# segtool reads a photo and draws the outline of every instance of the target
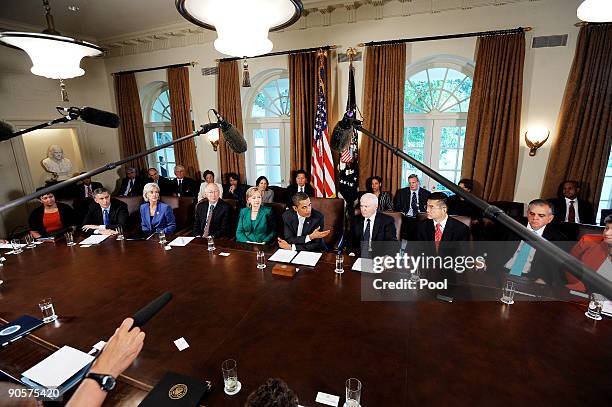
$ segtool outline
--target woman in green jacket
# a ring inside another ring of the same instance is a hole
[[[239,214],[239,218],[236,233],[236,241],[241,242],[269,243],[275,240],[275,222],[271,207],[262,206],[262,198],[261,193],[257,187],[250,187],[246,193],[247,207],[242,209]]]

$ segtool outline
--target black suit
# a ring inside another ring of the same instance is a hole
[[[109,226],[106,228],[115,230],[120,225],[125,232],[128,222],[129,216],[127,204],[115,198],[111,198],[111,204],[109,212]],[[95,205],[91,205],[82,223],[84,225],[104,225],[103,214],[103,210],[98,203]],[[93,231],[89,231],[89,233],[93,233]]]
[[[482,218],[482,211],[474,205],[470,204],[466,200],[462,200],[458,195],[453,195],[448,198],[448,215],[458,215],[471,217],[473,219],[477,219]]]
[[[305,244],[305,238],[319,226],[321,232],[324,228],[324,215],[316,210],[312,209],[311,216],[305,219],[304,222],[301,235],[297,236],[299,223],[298,216],[295,210],[291,209],[284,212],[282,216],[284,225],[284,238],[289,244],[293,244],[296,246],[296,250],[300,251],[304,250],[311,251],[323,251],[327,249],[322,238],[312,240]]]
[[[215,205],[212,215],[208,234],[214,238],[225,237],[230,238],[235,234],[232,232],[231,223],[232,209],[230,205],[223,200],[219,199]],[[197,205],[193,231],[193,236],[202,236],[205,228],[208,214],[209,204],[208,200],[204,200]]]
[[[199,190],[199,184],[193,179],[188,177],[184,177],[181,182],[179,187],[179,182],[177,178],[171,181],[173,188],[173,194],[183,197],[194,197],[198,194]]]
[[[298,192],[298,188],[297,184],[291,184],[286,188],[287,194],[287,204],[290,208],[293,204],[292,199],[294,195]],[[314,197],[315,193],[314,189],[311,185],[307,183],[304,187],[304,192],[310,197]]]
[[[142,179],[136,176],[133,180],[133,184],[128,194],[125,194],[130,179],[126,177],[121,180],[119,188],[115,192],[115,196],[142,196],[143,189],[144,187],[144,183]]]
[[[159,176],[157,183],[158,186],[160,190],[160,196],[169,196],[173,194],[174,188],[174,184],[169,179],[162,176]],[[149,178],[147,182],[150,183],[155,183],[155,181],[151,178]]]
[[[592,206],[589,202],[582,199],[576,198],[575,201],[577,201],[578,209],[577,213],[581,224],[595,224],[595,216],[594,211]],[[554,222],[557,223],[564,222],[566,217],[566,211],[567,207],[565,198],[558,199],[550,199],[549,202],[553,205],[554,209]]]
[[[392,217],[383,213],[377,212],[373,225],[371,225],[371,241],[397,241],[397,235],[394,221]],[[364,226],[365,218],[360,215],[355,217],[354,218],[351,227],[351,251],[359,255],[361,252],[362,239],[364,234]]]
[[[412,191],[408,187],[397,190],[395,197],[394,204],[395,211],[401,212],[407,216],[411,206]],[[419,187],[417,195],[418,199],[418,212],[425,212],[426,210],[427,201],[431,193],[427,190],[423,188]],[[412,214],[415,216],[417,214]]]
[[[223,193],[223,199],[232,199],[237,201],[238,208],[242,208],[246,207],[246,192],[248,188],[248,185],[242,184],[238,184],[233,192],[230,191],[231,184],[227,184],[223,186],[224,195]]]
[[[456,243],[444,243],[447,242],[461,242],[470,240],[470,228],[462,222],[448,216],[442,235],[437,254],[441,256],[453,256],[462,254],[464,247]],[[435,224],[432,218],[417,223],[417,241],[428,242],[431,244],[426,244],[423,248],[425,252],[432,255],[436,253],[435,242]]]

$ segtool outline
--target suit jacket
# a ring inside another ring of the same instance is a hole
[[[107,228],[115,230],[117,226],[121,226],[125,231],[127,226],[129,216],[127,204],[117,199],[111,198],[111,204],[109,214],[109,225]],[[99,204],[95,205],[91,205],[81,225],[93,224],[92,225],[104,225],[103,215],[103,211]],[[90,234],[94,232],[91,230]]]
[[[570,253],[588,267],[596,272],[608,256],[608,246],[604,241],[602,235],[583,235],[576,245],[572,248]],[[580,291],[586,291],[586,288],[584,284],[570,273],[566,271],[566,277],[568,281],[567,288]]]
[[[162,229],[165,233],[170,234],[174,233],[176,229],[176,221],[171,207],[163,202],[158,201],[156,211],[152,221],[150,215],[149,203],[146,202],[140,206],[141,222],[141,227],[143,232],[155,232]]]
[[[394,221],[392,217],[383,213],[377,212],[372,229],[371,241],[397,241],[397,235]],[[360,215],[353,218],[351,226],[351,247],[350,251],[354,252],[359,256],[361,252],[361,241],[364,231],[364,226],[365,218]]]
[[[406,217],[410,209],[412,192],[409,187],[407,187],[398,190],[395,196],[395,204],[394,202],[395,211],[402,212]],[[418,208],[419,212],[425,212],[426,210],[427,200],[431,193],[427,190],[423,188],[419,187],[418,192]]]
[[[164,177],[160,175],[157,184],[160,189],[160,196],[169,196],[173,194],[174,188],[174,184],[169,179]],[[152,178],[148,178],[147,183],[154,183],[154,180]]]
[[[297,193],[298,189],[298,188],[297,184],[291,184],[286,188],[287,192],[287,200],[288,198],[287,204],[290,208],[293,204],[292,199],[295,194]],[[310,197],[314,197],[315,193],[314,189],[311,185],[307,183],[304,188],[304,192]]]
[[[180,194],[181,197],[194,197],[198,194],[199,188],[199,184],[193,179],[185,176],[182,180],[180,189],[178,183],[178,179],[170,180],[173,186],[172,193],[177,196]]]
[[[221,199],[219,199],[214,207],[211,220],[211,224],[209,228],[209,235],[215,238],[222,237],[233,238],[233,232],[231,228],[232,207]],[[206,200],[199,203],[196,208],[195,220],[193,230],[193,236],[202,236],[205,229],[209,206],[209,202]]]
[[[579,198],[576,199],[578,206],[578,214],[580,222],[584,224],[595,224],[595,214],[592,206],[589,202]],[[557,223],[564,222],[565,220],[567,207],[566,206],[565,198],[558,199],[552,199],[548,201],[553,205],[554,209],[554,222]]]
[[[449,216],[442,234],[442,239],[437,252],[438,255],[443,256],[465,255],[468,253],[463,253],[465,247],[458,243],[447,243],[450,242],[464,242],[470,240],[470,228],[460,221],[450,217]],[[427,253],[432,254],[436,254],[435,241],[435,223],[431,218],[417,223],[417,241],[430,242],[422,248]]]
[[[134,182],[132,187],[127,195],[124,195],[125,191],[126,191],[129,179],[125,176],[121,181],[120,187],[116,190],[114,195],[119,196],[142,196],[143,188],[144,188],[144,184],[143,180],[139,177],[134,178]]]
[[[464,200],[463,200],[457,195],[453,195],[448,198],[448,215],[455,215],[468,216],[474,219],[478,219],[482,218],[482,212],[480,209]]]
[[[530,272],[522,276],[535,280],[540,278],[550,285],[561,285],[566,284],[566,279],[561,271],[561,267],[552,259],[548,256],[536,250],[531,265]],[[555,224],[549,223],[545,228],[542,237],[560,246],[558,242],[562,242],[567,241],[567,237],[559,231]],[[507,245],[507,249],[502,258],[502,268],[506,262],[510,260],[518,248],[521,240],[518,235],[508,231],[505,239],[511,241],[516,241],[516,243]]]
[[[85,186],[86,185],[81,182],[76,184],[75,183],[74,188],[72,194],[73,197],[79,200],[85,200],[86,198],[86,191]],[[92,190],[92,195],[95,190],[99,188],[103,188],[103,185],[101,183],[92,181],[90,185]]]
[[[251,208],[241,208],[239,215],[238,224],[236,232],[236,241],[241,242],[249,242],[270,243],[275,237],[276,233],[274,216],[273,215],[272,208],[265,206],[261,206],[257,215],[255,221],[251,221]]]
[[[231,185],[227,184],[223,186],[223,199],[232,199],[236,200],[239,208],[243,208],[246,207],[246,193],[248,186],[244,184],[238,184],[233,192],[229,192]]]
[[[43,224],[44,208],[42,205],[33,210],[29,217],[29,224],[30,230],[38,232],[43,236],[49,236]],[[59,211],[60,219],[64,227],[62,230],[53,232],[54,235],[63,233],[69,226],[75,225],[74,210],[68,205],[57,201],[57,206]]]
[[[312,209],[311,216],[305,219],[301,236],[297,236],[299,222],[297,213],[292,209],[291,209],[284,212],[282,216],[284,225],[284,239],[290,244],[295,244],[296,250],[300,251],[304,250],[311,251],[322,251],[326,250],[326,246],[322,238],[312,240],[307,243],[305,241],[307,235],[313,232],[318,226],[322,232],[324,228],[324,215],[316,210]]]

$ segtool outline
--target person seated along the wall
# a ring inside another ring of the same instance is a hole
[[[407,217],[415,219],[419,212],[425,212],[426,208],[427,200],[430,194],[430,192],[425,189],[420,187],[420,182],[418,177],[415,173],[408,176],[409,186],[398,190],[395,195],[395,204],[394,202],[395,211],[403,213]]]
[[[377,196],[378,200],[378,211],[381,212],[393,211],[393,205],[390,194],[388,192],[382,191],[382,178],[379,176],[374,176],[366,179],[366,188],[367,192],[372,193]]]
[[[583,223],[584,224],[595,224],[595,214],[592,206],[588,201],[578,198],[578,196],[580,189],[577,181],[569,180],[565,180],[562,184],[561,192],[562,196],[561,197],[549,200],[553,206],[555,215],[555,222]]]
[[[126,168],[126,177],[122,179],[119,188],[115,191],[115,195],[120,196],[141,196],[144,185],[143,180],[137,176],[137,169],[129,167],[131,168]]]
[[[309,184],[308,174],[302,169],[296,171],[295,176],[295,184],[292,184],[287,187],[287,191],[288,199],[287,204],[290,208],[293,205],[292,198],[297,192],[301,192],[306,193],[309,197],[313,197],[315,194],[314,188]]]
[[[158,185],[154,183],[149,183],[144,186],[143,193],[143,198],[145,202],[140,206],[141,224],[142,231],[146,233],[157,232],[162,231],[167,234],[171,234],[175,232],[176,228],[176,221],[171,207],[159,200],[160,196],[160,189]]]
[[[539,284],[559,285],[566,283],[565,278],[560,271],[560,267],[551,257],[532,247],[508,230],[504,239],[508,241],[519,241],[519,243],[507,246],[513,251],[504,254],[506,260],[503,266],[510,275],[525,277]],[[530,202],[528,206],[528,221],[526,226],[529,231],[538,235],[554,243],[562,242],[568,239],[564,236],[552,222],[554,217],[553,207],[548,201],[541,199],[535,199]]]
[[[215,175],[213,171],[209,170],[205,170],[202,175],[203,181],[200,185],[197,201],[201,201],[206,198],[205,191],[206,184],[210,183],[214,183],[217,185],[220,192],[220,196],[222,197],[224,196],[223,191],[223,184],[215,182]]]
[[[176,165],[174,169],[175,179],[174,181],[170,181],[173,183],[173,195],[181,197],[195,197],[198,192],[199,187],[197,182],[193,179],[189,177],[185,176],[186,172],[184,166],[180,165]]]
[[[193,235],[197,237],[206,237],[210,236],[214,238],[222,237],[231,238],[233,234],[231,228],[231,219],[232,207],[220,198],[220,192],[217,183],[207,183],[204,190],[207,200],[204,200],[197,205],[193,230]]]
[[[298,192],[293,197],[293,203],[292,210],[285,211],[282,216],[284,227],[284,239],[278,238],[278,243],[280,248],[289,250],[308,251],[316,251],[320,252],[326,250],[326,248],[323,238],[330,234],[330,230],[322,230],[324,227],[324,215],[313,208],[310,199],[306,193]]]
[[[125,231],[129,216],[127,204],[117,199],[111,197],[109,191],[104,188],[99,188],[94,191],[94,200],[97,205],[91,205],[85,217],[81,228],[84,232],[97,234],[112,235],[117,234],[117,228],[120,227]]]
[[[448,214],[453,215],[467,216],[473,219],[478,219],[482,217],[481,211],[475,206],[469,203],[463,198],[459,195],[455,194],[448,197]],[[459,181],[458,186],[465,191],[472,194],[473,188],[473,180],[465,178]]]
[[[148,183],[154,183],[158,185],[159,191],[160,196],[168,196],[172,195],[174,188],[172,181],[165,177],[159,175],[157,168],[149,168],[148,171],[149,178]]]
[[[257,187],[251,187],[246,191],[247,207],[240,210],[236,235],[236,240],[240,242],[271,243],[275,237],[275,221],[272,208],[262,205],[261,200],[261,193]]]
[[[75,225],[75,217],[73,209],[69,205],[55,201],[55,197],[53,193],[50,193],[39,196],[39,199],[42,205],[33,210],[29,217],[30,234],[35,238],[59,235],[69,228]]]
[[[93,201],[93,197],[94,193],[93,193],[96,189],[103,188],[103,186],[101,183],[92,181],[91,177],[87,177],[89,178],[84,178],[81,182],[77,182],[74,186],[72,195],[75,199],[82,200],[89,198]],[[78,175],[85,174],[83,172]]]
[[[363,252],[364,249],[369,251],[372,246],[372,242],[393,241],[397,241],[396,229],[394,221],[392,217],[381,212],[377,212],[378,206],[378,199],[374,194],[366,193],[360,199],[360,215],[354,217],[351,227],[351,243],[349,252],[361,257],[369,257],[369,254]]]
[[[287,385],[283,380],[276,378],[271,378],[266,380],[266,382],[260,386],[249,395],[245,404],[245,407],[298,407],[299,400],[297,396]]]
[[[226,199],[232,199],[236,200],[239,208],[244,208],[246,205],[246,194],[247,186],[243,184],[240,184],[240,178],[238,174],[234,173],[227,173],[227,185],[224,187],[226,191],[224,197]],[[263,194],[262,196],[262,203],[263,201]]]
[[[264,176],[259,176],[256,181],[255,186],[258,187],[262,195],[262,203],[274,203],[274,191],[269,188],[269,183],[268,179]]]

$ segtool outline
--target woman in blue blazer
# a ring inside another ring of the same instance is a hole
[[[236,240],[239,242],[246,242],[269,243],[274,241],[276,233],[275,230],[275,222],[271,207],[262,206],[262,198],[261,193],[257,187],[251,187],[246,191],[247,207],[242,208],[240,212],[236,234]]]
[[[144,186],[143,192],[143,196],[145,203],[140,206],[141,226],[143,232],[152,232],[163,231],[167,234],[171,234],[175,232],[176,228],[176,221],[171,207],[159,201],[160,191],[159,186],[154,183],[149,183]]]

